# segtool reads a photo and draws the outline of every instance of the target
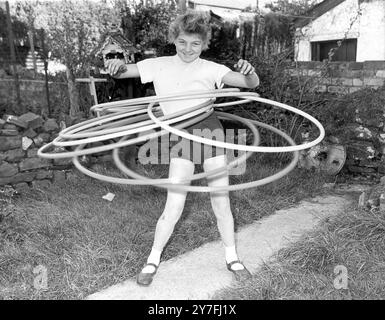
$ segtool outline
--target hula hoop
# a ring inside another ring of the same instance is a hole
[[[126,167],[120,158],[118,152],[119,148],[113,149],[113,158],[116,166],[124,173],[136,179],[143,180],[151,180],[151,185],[171,184],[175,184],[174,179],[167,178],[163,179],[157,179],[157,182],[154,183],[154,179],[149,178],[141,175]],[[236,159],[225,166],[204,173],[194,174],[190,177],[186,177],[182,180],[178,180],[178,184],[183,184],[190,181],[202,179],[212,175],[222,173],[246,161],[252,154],[251,152],[247,152],[247,153],[238,159]],[[260,140],[260,136],[258,131],[252,123],[248,121],[243,122],[253,131],[254,137],[253,145],[258,145]],[[238,120],[242,118],[236,116],[235,117],[229,117],[229,115],[224,113],[220,113],[223,118],[232,119],[238,118]]]
[[[162,128],[174,134],[193,141],[218,147],[243,151],[274,153],[281,152],[290,152],[297,151],[309,148],[317,144],[322,141],[325,135],[325,131],[321,123],[313,117],[302,111],[284,104],[261,98],[257,95],[253,93],[243,94],[245,93],[233,93],[229,92],[228,96],[236,97],[239,96],[244,98],[248,96],[251,100],[261,102],[268,104],[274,105],[293,112],[302,116],[309,120],[316,125],[320,132],[320,134],[316,140],[299,145],[295,145],[288,147],[264,147],[239,145],[239,148],[233,144],[199,137],[182,131],[172,127],[156,118],[152,111],[154,104],[150,103],[147,110],[151,119]]]
[[[299,150],[307,149],[319,143],[325,136],[324,128],[318,120],[304,112],[285,104],[262,98],[258,94],[250,92],[240,92],[239,89],[230,88],[205,92],[188,92],[164,96],[154,96],[99,104],[92,107],[91,111],[97,113],[98,118],[88,120],[65,129],[50,143],[38,149],[38,156],[51,159],[67,158],[71,157],[76,168],[83,173],[100,180],[115,183],[137,185],[152,185],[163,188],[196,192],[209,192],[232,191],[256,187],[279,179],[295,168],[299,158]],[[169,133],[172,133],[185,139],[207,145],[246,152],[246,154],[226,165],[211,171],[197,174],[178,180],[168,178],[152,179],[139,174],[125,166],[119,156],[119,148],[143,142]],[[252,145],[243,145],[213,140],[190,134],[181,130],[207,118],[216,108],[242,104],[249,102],[259,102],[288,110],[307,119],[319,129],[319,136],[312,141],[298,145],[285,133],[267,124],[229,114],[216,111],[220,119],[226,119],[238,121],[249,127],[255,137]],[[294,152],[292,161],[283,169],[274,175],[255,181],[232,185],[213,187],[191,186],[184,183],[204,178],[226,171],[246,161],[251,156],[252,152]],[[124,174],[134,178],[120,178],[103,175],[92,171],[82,166],[79,160],[79,156],[102,152],[112,150],[112,156],[116,166]],[[162,102],[184,100],[189,99],[205,99],[206,101],[194,107],[164,116],[159,113],[160,107],[155,106]],[[286,140],[290,146],[270,147],[264,147],[258,146],[260,138],[256,126],[261,127],[276,133]],[[53,153],[45,152],[52,147],[75,147],[75,150],[65,152]],[[89,144],[120,138],[118,142],[111,143],[107,145],[85,148]],[[237,98],[242,100],[214,104],[214,99],[223,97]],[[144,133],[137,137],[129,138],[139,133]],[[161,129],[157,132],[149,132],[154,129]]]
[[[45,153],[45,149],[46,150],[53,146],[60,146],[60,139],[62,139],[60,135],[56,138],[50,143],[42,147],[38,151],[37,155],[43,158],[54,159],[67,158],[77,156],[85,155],[107,151],[111,150],[117,147],[122,147],[137,143],[143,142],[147,139],[151,139],[157,136],[153,134],[148,135],[144,135],[137,138],[133,141],[115,143],[108,145],[95,147],[83,150],[63,152],[61,153]],[[203,110],[199,110],[200,112],[192,118],[187,120],[181,126],[182,128],[190,126],[204,119],[210,115],[213,111],[212,106],[208,106]],[[147,131],[159,127],[158,125],[147,126]],[[120,133],[117,137],[125,136],[130,131],[124,130],[126,131]],[[77,142],[70,141],[70,146],[79,145]],[[97,138],[91,142],[103,141],[107,139],[102,139],[96,140]],[[178,122],[181,118],[172,119],[173,122]],[[197,110],[194,110],[193,112],[195,115]],[[168,132],[163,130],[166,134]],[[66,129],[73,128],[70,127]],[[194,109],[197,109],[195,106]]]
[[[91,177],[100,180],[108,182],[122,184],[145,185],[153,185],[173,190],[180,190],[190,192],[215,192],[234,191],[257,187],[274,181],[284,176],[294,169],[299,159],[299,152],[295,151],[292,161],[284,169],[273,175],[256,181],[239,184],[220,187],[187,186],[179,183],[181,182],[165,185],[157,185],[157,179],[135,180],[137,179],[119,178],[111,177],[96,173],[82,166],[79,161],[78,157],[74,157],[73,162],[75,166],[78,170]],[[269,125],[255,121],[248,120],[264,128],[272,131],[278,134],[288,141],[289,144],[295,145],[295,143],[288,135],[277,129]]]

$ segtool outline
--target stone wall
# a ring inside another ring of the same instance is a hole
[[[385,61],[346,62],[332,62],[326,63],[314,61],[302,62],[293,63],[288,67],[287,72],[293,76],[299,76],[309,78],[311,79],[311,83],[316,91],[321,92],[325,92],[341,94],[353,93],[365,87],[378,88],[385,84]]]
[[[19,79],[20,98],[25,110],[40,114],[41,108],[47,109],[47,100],[45,83],[43,80]],[[50,107],[50,113],[52,116],[56,116],[60,114],[69,114],[70,104],[68,90],[66,82],[50,82],[48,83]],[[0,74],[0,116],[3,112],[12,113],[17,113],[16,91],[14,80],[9,78],[1,78]],[[89,91],[88,85],[84,83],[76,83],[77,88],[79,93],[80,107],[82,111],[87,113],[89,109],[94,103]]]
[[[0,186],[9,184],[19,188],[30,186],[48,185],[52,181],[65,180],[68,170],[71,166],[71,159],[58,159],[56,160],[44,159],[37,156],[38,148],[51,141],[56,137],[60,129],[59,125],[55,119],[48,119],[44,120],[39,116],[30,112],[19,117],[6,115],[0,120]]]
[[[363,104],[356,109],[356,115],[355,122],[351,124],[348,128],[350,132],[350,142],[346,145],[347,153],[347,159],[344,167],[351,173],[363,175],[369,177],[380,177],[385,175],[385,90],[373,90],[372,93],[375,100],[377,95],[379,103],[381,99],[384,104],[382,107],[382,111],[378,109],[372,113],[370,99],[368,99],[367,104]]]
[[[45,82],[41,80],[27,80],[19,79],[20,88],[20,95],[22,103],[24,104],[27,110],[39,114],[42,107],[47,108],[47,102]],[[69,101],[66,82],[49,82],[49,94],[51,110],[51,113],[57,113],[61,111],[65,113],[69,110]],[[0,79],[0,104],[15,105],[16,103],[16,91],[14,81],[13,79]],[[15,110],[7,110],[7,112],[11,112]]]
[[[310,62],[303,62],[291,63],[286,72],[295,77],[301,77],[303,84],[307,80],[310,88],[321,93],[333,94],[340,98],[341,102],[333,105],[335,111],[329,110],[324,112],[335,112],[334,117],[344,117],[340,110],[348,105],[354,107],[345,116],[344,123],[344,138],[330,137],[345,146],[347,156],[344,168],[348,173],[369,177],[382,177],[385,173],[385,61],[345,62],[336,62],[326,63],[314,61]],[[346,120],[350,116],[355,119]]]

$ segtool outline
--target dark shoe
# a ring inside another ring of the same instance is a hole
[[[148,263],[143,267],[142,271],[146,266],[151,266],[155,267],[155,269],[152,273],[148,273],[140,272],[137,277],[137,284],[141,286],[149,286],[152,282],[153,278],[157,271],[158,267],[158,266],[152,263]]]
[[[227,269],[233,273],[237,281],[242,281],[250,279],[252,276],[251,274],[243,264],[243,263],[238,260],[236,260],[229,263],[226,263],[227,267]],[[233,271],[232,266],[237,263],[243,265],[244,269],[238,270],[234,270]]]

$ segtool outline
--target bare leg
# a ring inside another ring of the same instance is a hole
[[[158,266],[160,259],[160,255],[164,247],[167,243],[174,229],[175,225],[179,219],[183,211],[187,194],[186,191],[169,190],[167,194],[167,199],[164,210],[157,223],[152,250],[150,255],[148,258],[147,263],[152,263]],[[182,180],[185,177],[191,176],[194,172],[194,163],[188,160],[177,158],[172,158],[170,162],[169,174],[169,178]],[[155,268],[152,266],[148,266],[144,268],[142,272],[153,272]]]
[[[225,247],[226,262],[228,263],[239,260],[235,248],[234,223],[233,216],[231,211],[229,193],[230,192],[224,191],[222,192],[214,192],[210,193],[210,197],[213,210],[217,220],[218,229]],[[223,166],[227,164],[226,157],[224,154],[219,156],[207,159],[204,163],[204,170],[207,172]],[[227,171],[207,178],[209,186],[225,186],[229,185],[229,177]],[[242,264],[237,263],[232,265],[232,270],[240,270],[244,268]]]

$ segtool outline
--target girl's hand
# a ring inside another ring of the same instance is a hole
[[[123,61],[119,59],[110,59],[105,61],[105,66],[107,70],[107,71],[111,76],[115,76],[126,71],[126,67],[124,61]]]
[[[234,66],[235,70],[245,75],[249,75],[255,73],[255,68],[246,60],[240,59]]]

